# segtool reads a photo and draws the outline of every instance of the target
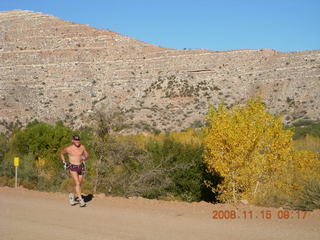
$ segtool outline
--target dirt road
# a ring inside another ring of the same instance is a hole
[[[66,194],[56,193],[46,193],[27,190],[21,188],[15,189],[5,187],[0,189],[0,239],[5,240],[32,240],[36,239],[47,240],[96,240],[100,239],[107,240],[112,239],[126,240],[181,239],[186,240],[217,239],[257,240],[261,239],[320,240],[320,210],[310,212],[306,215],[301,212],[290,212],[289,219],[284,219],[282,209],[263,208],[246,205],[215,205],[202,202],[198,203],[190,203],[150,200],[139,198],[132,198],[128,199],[112,197],[96,196],[89,202],[87,207],[69,206]],[[225,218],[235,213],[230,220]]]

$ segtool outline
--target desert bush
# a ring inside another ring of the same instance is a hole
[[[0,176],[0,187],[9,186],[9,183],[8,185],[10,178],[7,176]]]
[[[206,172],[206,166],[203,160],[203,144],[199,140],[200,139],[199,133],[192,132],[192,130],[187,130],[189,131],[178,133],[172,133],[164,135],[159,135],[150,139],[146,145],[147,152],[148,152],[153,165],[160,169],[159,174],[164,174],[163,179],[166,179],[165,184],[162,185],[163,192],[158,192],[158,197],[172,196],[178,199],[186,201],[214,200],[213,193],[208,190],[205,184],[205,180],[210,180],[214,183],[218,177],[217,175],[212,176],[208,176]]]
[[[202,157],[203,147],[201,140],[203,133],[190,130],[179,133],[122,136],[112,129],[114,119],[107,116],[101,116],[97,122],[95,137],[90,141],[89,146],[93,153],[92,157],[91,174],[90,180],[94,187],[94,192],[101,192],[108,194],[119,196],[140,196],[148,198],[158,198],[171,199],[173,198],[190,201],[200,200],[205,196],[209,199],[208,195],[213,194],[206,187],[203,180],[206,168],[204,165]]]
[[[8,150],[8,138],[5,134],[1,133],[0,134],[0,166],[4,158],[5,154]]]
[[[119,133],[124,129],[123,118],[119,112],[108,114],[100,112],[95,120],[95,124],[90,128],[83,128],[78,131],[82,139],[82,143],[86,145],[91,157],[87,162],[87,174],[82,188],[83,192],[101,192],[107,194],[119,196],[141,196],[149,198],[178,199],[187,201],[210,200],[214,199],[213,193],[204,185],[204,179],[210,179],[214,182],[212,175],[207,173],[205,164],[203,160],[203,142],[204,132],[190,129],[182,132],[175,132],[168,134],[130,135],[124,136]],[[17,156],[21,159],[19,169],[19,184],[27,188],[45,191],[73,191],[74,183],[62,166],[59,156],[60,150],[70,143],[70,137],[76,132],[60,123],[52,125],[34,120],[23,129],[17,129],[11,137],[2,141],[7,147],[0,168],[0,185],[11,185],[14,174],[13,157]]]
[[[128,174],[126,170],[130,169],[130,165],[135,161],[134,148],[136,146],[128,142],[124,143],[121,141],[121,137],[119,133],[125,127],[123,115],[118,110],[114,110],[107,112],[99,110],[93,121],[93,126],[91,132],[91,136],[87,143],[88,148],[91,154],[90,158],[87,165],[88,171],[87,181],[92,185],[93,192],[102,192],[108,194],[116,195],[120,196],[129,194],[128,186],[130,186],[130,174]]]
[[[31,182],[27,180],[22,180],[19,184],[19,186],[21,186],[25,188],[33,190],[37,189],[37,185],[33,182]]]
[[[204,133],[201,131],[195,131],[189,128],[185,131],[181,132],[162,133],[155,135],[150,135],[146,137],[140,137],[139,141],[135,141],[143,149],[144,153],[143,158],[141,158],[140,167],[137,173],[137,182],[141,188],[139,194],[144,197],[150,198],[173,199],[173,198],[185,201],[196,201],[203,200],[214,201],[214,194],[206,187],[204,180],[209,179],[213,182],[216,182],[217,175],[213,176],[207,174],[205,164],[203,160],[203,141]],[[142,144],[144,140],[144,145]]]
[[[294,140],[293,143],[294,148],[297,150],[309,150],[317,153],[320,154],[320,137],[316,137],[308,134],[304,136]]]
[[[297,201],[295,201],[292,205],[293,208],[305,210],[309,210],[320,209],[320,183],[319,179],[315,178],[311,178],[306,181],[304,187],[303,185],[303,190],[301,194],[297,197]]]
[[[290,195],[280,189],[275,189],[270,183],[268,186],[264,186],[264,189],[255,198],[254,203],[261,206],[282,207],[291,209],[308,210],[320,209],[320,183],[318,178],[308,177],[308,179],[304,179],[300,190],[292,192]]]
[[[69,142],[72,135],[72,130],[61,123],[50,125],[42,122],[34,121],[27,125],[26,128],[15,130],[7,143],[8,149],[1,164],[0,175],[9,177],[14,175],[13,158],[17,156],[21,158],[18,175],[20,182],[30,188],[35,188],[44,191],[57,191],[64,175],[61,171],[63,169],[59,155],[60,150]]]
[[[320,122],[317,122],[309,120],[306,120],[302,121],[302,120],[293,124],[291,127],[292,128],[294,132],[294,136],[293,137],[294,139],[298,139],[303,137],[307,135],[311,135],[315,137],[320,137]]]
[[[92,160],[92,167],[91,180],[94,187],[94,192],[102,192],[108,194],[120,196],[126,196],[138,194],[134,186],[138,184],[136,179],[139,171],[144,161],[144,154],[143,150],[132,143],[124,142],[116,140],[114,136],[108,136],[103,139],[99,138],[94,140],[90,143],[90,147],[94,153],[94,160]]]

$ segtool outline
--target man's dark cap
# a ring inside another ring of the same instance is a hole
[[[72,140],[76,140],[80,141],[80,136],[78,135],[74,135],[72,138]]]

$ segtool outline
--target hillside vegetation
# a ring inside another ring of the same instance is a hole
[[[76,131],[59,122],[53,125],[36,121],[31,122],[24,128],[17,128],[9,135],[0,134],[0,185],[14,186],[13,157],[18,156],[22,159],[19,168],[19,184],[27,188],[45,191],[70,191],[74,186],[58,157],[62,148],[68,145],[73,134],[80,134],[84,145],[86,145],[91,157],[87,162],[86,180],[82,190],[87,193],[103,193],[116,196],[137,196],[170,200],[175,199],[186,201],[233,202],[245,199],[252,203],[267,206],[282,206],[291,208],[308,209],[320,208],[320,171],[318,123],[313,123],[303,128],[303,134],[300,125],[286,129],[281,123],[280,118],[269,113],[260,99],[251,99],[244,105],[236,105],[231,108],[221,105],[217,108],[210,107],[204,127],[176,132],[124,135],[118,133],[126,127],[120,113],[98,113],[94,125]]]

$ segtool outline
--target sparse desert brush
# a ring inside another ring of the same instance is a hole
[[[184,131],[178,132],[161,133],[156,135],[151,135],[149,136],[155,139],[155,140],[159,142],[163,142],[168,137],[179,143],[184,144],[194,145],[194,146],[203,144],[203,140],[205,136],[205,132],[203,129],[197,130],[191,129],[193,128],[189,128]]]
[[[297,199],[298,200],[294,202],[293,207],[297,209],[310,210],[316,209],[320,209],[320,182],[318,178],[309,178],[307,182],[306,180],[304,187],[303,185],[303,192],[298,195]]]
[[[294,144],[294,148],[298,150],[309,150],[317,153],[320,154],[320,137],[318,137],[307,134],[303,137],[298,138],[300,139],[295,139],[293,143]]]
[[[295,139],[299,139],[306,136],[307,135],[311,135],[315,137],[320,137],[320,122],[309,120],[301,120],[295,123],[290,127],[293,129],[295,133],[293,137]]]

